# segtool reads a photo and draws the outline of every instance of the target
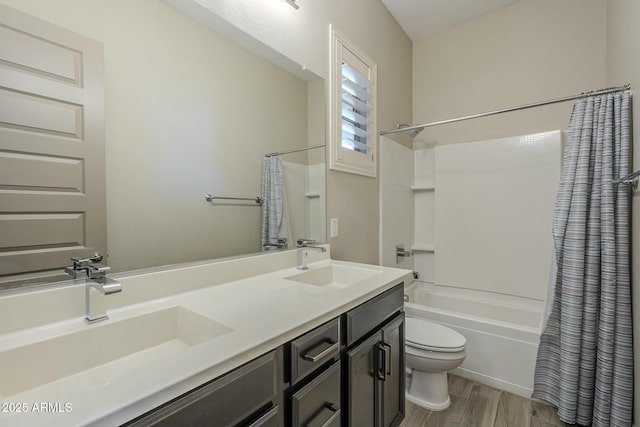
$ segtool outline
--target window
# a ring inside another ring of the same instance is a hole
[[[331,31],[330,124],[330,168],[337,170],[374,177],[376,176],[376,141],[377,137],[376,126],[376,64],[365,54],[347,40],[332,26]]]

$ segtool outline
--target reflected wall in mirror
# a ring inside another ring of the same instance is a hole
[[[262,160],[265,154],[325,144],[325,100],[324,81],[307,71],[295,76],[158,0],[115,1],[111,0],[0,0],[3,4],[98,41],[104,45],[105,141],[108,263],[114,272],[260,252],[260,207],[251,201],[205,201],[205,194],[233,197],[256,197],[261,195]],[[289,220],[290,243],[302,237],[325,241],[325,149],[321,148],[282,155],[286,209]],[[0,288],[15,285],[15,277],[2,276],[0,271]],[[66,276],[57,275],[56,280],[68,280]]]

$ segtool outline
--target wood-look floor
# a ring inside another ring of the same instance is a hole
[[[445,411],[430,411],[414,405],[407,401],[405,419],[399,427],[564,427],[569,425],[559,420],[556,410],[551,406],[487,386],[470,381],[448,373],[449,392],[451,400],[451,406]]]

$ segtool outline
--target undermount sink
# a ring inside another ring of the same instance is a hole
[[[371,269],[351,267],[339,265],[330,265],[315,269],[311,269],[302,273],[287,277],[285,279],[317,286],[323,286],[332,285],[340,287],[348,286],[360,281],[374,276],[380,273],[380,271]]]
[[[173,307],[117,321],[110,321],[75,332],[5,351],[0,353],[0,398],[4,398],[57,380],[84,371],[136,354],[149,353],[144,359],[153,364],[153,356],[159,353],[168,354],[179,352],[232,331],[228,327],[182,307]]]

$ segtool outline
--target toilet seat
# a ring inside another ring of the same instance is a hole
[[[417,344],[412,342],[405,342],[406,346],[425,351],[432,352],[453,353],[460,352],[465,350],[465,346],[458,347],[454,348],[442,347],[437,347]]]
[[[464,336],[450,328],[422,319],[406,317],[405,336],[406,345],[412,347],[427,351],[451,353],[463,351],[465,347],[466,341]]]

